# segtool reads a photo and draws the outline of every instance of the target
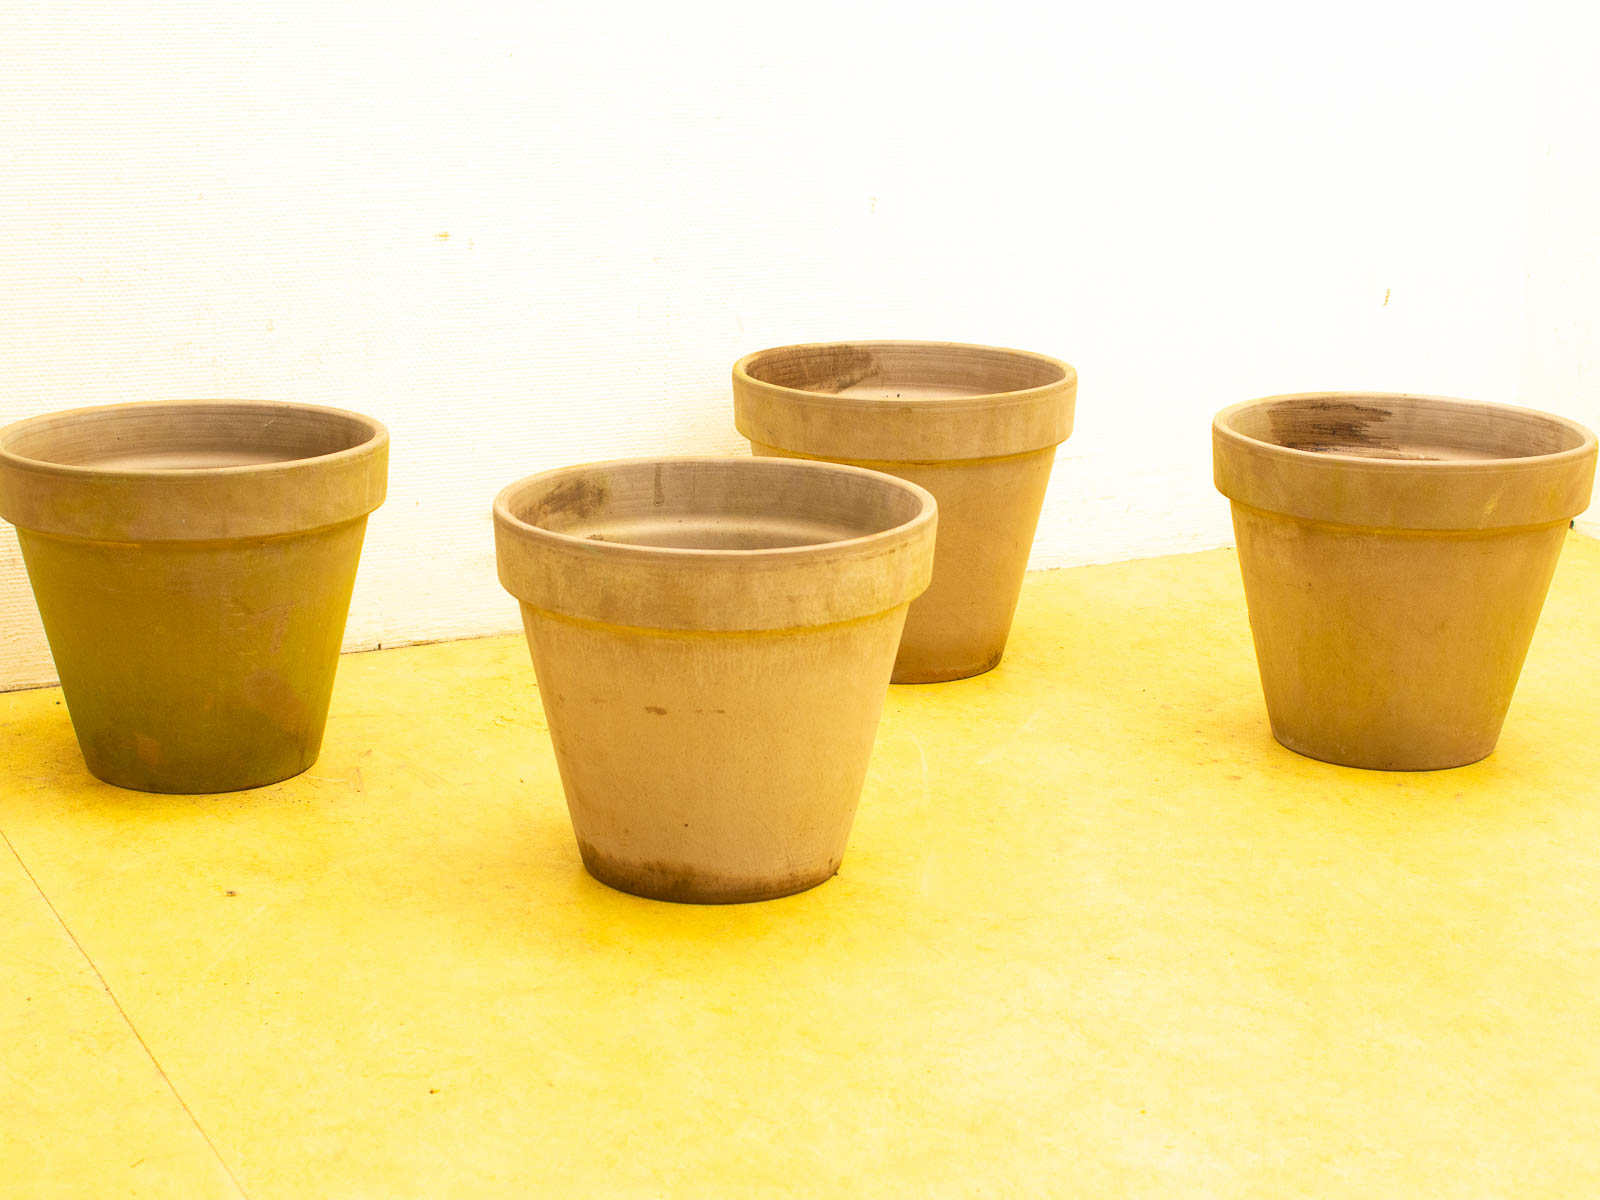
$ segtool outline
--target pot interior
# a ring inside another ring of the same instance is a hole
[[[1585,443],[1585,431],[1562,419],[1525,409],[1432,397],[1371,394],[1325,394],[1281,398],[1239,408],[1226,423],[1234,432],[1251,439],[1301,451],[1366,458],[1420,461],[1461,461],[1527,458],[1578,449]]]
[[[895,342],[860,342],[791,346],[756,354],[745,365],[745,373],[757,381],[806,392],[875,399],[935,399],[989,395],[1027,390],[1060,382],[1067,376],[1062,365],[1042,356],[997,348],[937,343]]]
[[[926,502],[918,492],[887,476],[773,459],[733,459],[622,463],[572,468],[531,478],[505,498],[510,516],[537,528],[574,537],[639,546],[693,550],[763,550],[824,544],[886,532],[918,518]]]
[[[3,449],[19,457],[57,465],[113,471],[188,470],[270,464],[324,456],[358,447],[378,435],[375,425],[357,416],[329,409],[243,402],[178,402],[79,410],[53,414],[23,423],[7,435]]]

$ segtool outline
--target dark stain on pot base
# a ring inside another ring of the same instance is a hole
[[[790,895],[818,886],[838,872],[839,863],[832,863],[824,874],[796,874],[758,884],[733,880],[666,862],[624,862],[602,853],[580,839],[580,854],[586,869],[598,881],[619,891],[649,899],[678,903],[726,904],[762,901]]]
[[[646,712],[656,715],[667,715],[667,708],[651,705],[644,706]]]

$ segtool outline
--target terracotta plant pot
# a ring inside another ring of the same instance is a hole
[[[0,430],[0,515],[15,525],[77,738],[90,771],[107,783],[148,792],[207,793],[261,786],[305,771],[317,758],[367,517],[384,499],[389,435],[379,423],[354,413],[302,405],[231,401],[181,401],[91,408],[32,418]]]
[[[1571,519],[1588,505],[1596,460],[1596,437],[1572,421],[1525,409],[1428,396],[1330,393],[1277,396],[1226,408],[1213,421],[1215,485],[1230,500],[1253,637],[1273,734],[1286,747],[1314,758],[1350,766],[1397,770],[1439,769],[1477,761],[1494,748]]]
[[[936,503],[924,490],[877,473],[816,464],[736,459],[672,459],[582,465],[532,476],[503,489],[494,505],[500,579],[519,602],[582,861],[595,878],[620,890],[656,899],[710,903],[761,900],[807,889],[831,877],[839,868],[864,777],[907,604],[927,586],[933,555]]]
[[[1020,351],[950,343],[885,341],[796,345],[749,354],[732,369],[736,425],[757,455],[820,459],[885,471],[923,486],[938,499],[940,517],[933,580],[926,593],[911,606],[893,675],[895,683],[939,682],[980,674],[996,666],[1003,654],[1057,447],[1071,433],[1077,380],[1075,369],[1052,358]]]

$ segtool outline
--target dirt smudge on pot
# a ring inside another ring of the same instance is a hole
[[[1284,447],[1314,453],[1336,453],[1393,457],[1405,456],[1401,445],[1392,436],[1392,410],[1336,397],[1283,406],[1271,412],[1271,441]]]
[[[871,380],[880,374],[879,357],[869,348],[847,344],[817,346],[802,354],[787,355],[770,362],[756,362],[751,365],[751,376],[777,386],[818,393],[837,393]]]
[[[543,526],[555,518],[567,518],[571,520],[582,520],[597,511],[606,501],[608,490],[603,484],[587,476],[574,476],[559,484],[539,500],[531,518],[531,524]]]

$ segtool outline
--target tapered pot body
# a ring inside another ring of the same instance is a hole
[[[926,487],[939,501],[939,529],[932,584],[910,609],[892,677],[895,683],[937,682],[975,675],[994,667],[1003,655],[1057,447],[1071,432],[1076,396],[1076,371],[1056,359],[1017,350],[935,342],[847,342],[789,346],[751,354],[734,365],[735,423],[756,454],[833,461],[884,471]]]
[[[1571,421],[1530,410],[1437,397],[1373,393],[1317,393],[1266,398],[1223,410],[1212,424],[1216,486],[1230,499],[1254,643],[1273,734],[1284,746],[1311,757],[1350,766],[1398,770],[1438,769],[1471,763],[1489,754],[1496,744],[1571,519],[1588,505],[1595,465],[1595,435]]]
[[[907,605],[928,583],[933,553],[935,502],[924,490],[877,473],[813,463],[728,459],[663,459],[594,464],[536,475],[505,488],[494,505],[501,582],[518,599],[581,859],[592,876],[617,889],[656,899],[709,903],[761,900],[804,890],[832,877],[843,859]]]
[[[304,405],[238,401],[181,401],[75,410],[27,420],[0,430],[0,513],[15,526],[78,741],[90,771],[111,784],[143,791],[205,793],[261,786],[305,771],[319,752],[366,520],[385,495],[388,435],[380,424],[359,414]]]

